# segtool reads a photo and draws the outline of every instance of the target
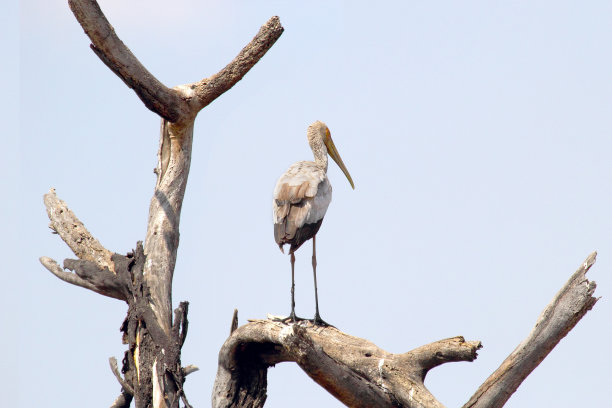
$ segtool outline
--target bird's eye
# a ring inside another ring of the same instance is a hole
[[[329,128],[326,128],[325,133],[326,138],[329,138],[327,139],[331,138],[331,134]]]

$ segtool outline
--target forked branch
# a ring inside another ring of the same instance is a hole
[[[182,120],[193,120],[199,111],[238,82],[263,56],[281,35],[283,30],[278,17],[273,17],[261,27],[259,32],[248,45],[243,48],[233,61],[215,75],[192,84],[169,88],[162,83],[146,69],[117,35],[95,0],[68,0],[71,10],[92,42],[91,48],[102,61],[134,91],[148,108],[170,122],[178,122]]]

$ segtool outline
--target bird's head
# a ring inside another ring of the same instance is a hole
[[[353,189],[355,188],[353,181],[336,148],[331,136],[331,133],[326,124],[320,121],[317,121],[310,125],[307,132],[309,141],[312,147],[313,142],[322,141],[325,146],[330,157],[334,160],[345,175]]]

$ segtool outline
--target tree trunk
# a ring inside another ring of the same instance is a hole
[[[55,194],[53,189],[44,197],[52,228],[69,245],[79,260],[65,260],[64,267],[76,273],[65,272],[52,258],[40,258],[43,265],[61,279],[104,295],[125,301],[128,305],[128,314],[122,326],[123,340],[128,346],[123,362],[124,379],[119,373],[115,363],[111,358],[111,366],[122,387],[122,394],[113,402],[115,407],[128,406],[134,400],[136,407],[176,408],[181,400],[189,406],[183,390],[185,376],[196,368],[182,368],[180,354],[187,332],[188,302],[182,302],[172,315],[172,282],[179,240],[180,215],[190,167],[194,122],[199,111],[238,82],[263,56],[284,31],[277,17],[272,17],[246,47],[221,71],[196,83],[168,88],[155,78],[138,60],[117,36],[95,0],[69,0],[70,8],[92,42],[91,47],[95,54],[135,92],[147,107],[162,117],[160,144],[158,153],[157,180],[149,211],[149,219],[144,245],[137,243],[135,250],[126,256],[114,254],[103,247]]]

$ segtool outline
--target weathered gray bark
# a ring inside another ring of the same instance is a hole
[[[285,324],[272,320],[256,320],[233,330],[220,352],[217,376],[213,392],[213,408],[243,407],[261,407],[265,404],[268,367],[287,361],[294,361],[314,380],[349,407],[380,407],[439,408],[443,406],[425,387],[424,380],[429,370],[443,363],[455,361],[474,361],[481,344],[477,341],[466,342],[461,336],[432,343],[402,354],[390,354],[366,340],[350,336],[332,327],[320,328],[306,322]],[[596,285],[586,279],[585,274],[594,263],[596,253],[589,256],[538,318],[535,328],[530,334],[478,390],[464,407],[498,408],[502,406],[522,382],[598,300],[592,296]]]
[[[179,240],[180,215],[190,166],[194,124],[197,113],[238,82],[263,56],[284,31],[277,16],[272,17],[246,47],[224,68],[216,74],[195,83],[169,88],[156,79],[138,60],[118,37],[95,0],[69,0],[70,8],[92,42],[91,47],[95,54],[137,94],[147,107],[162,117],[160,144],[158,153],[157,180],[149,210],[149,218],[144,246],[139,242],[133,253],[123,256],[105,249],[56,195],[53,189],[44,197],[52,229],[68,244],[79,260],[65,260],[64,267],[76,273],[65,272],[52,258],[43,257],[40,262],[60,279],[110,297],[126,301],[128,305],[128,315],[122,327],[125,342],[129,347],[123,360],[124,380],[113,367],[122,387],[122,392],[112,406],[129,406],[133,396],[136,407],[178,407],[180,399],[189,406],[182,387],[187,374],[197,368],[181,368],[180,351],[187,332],[187,302],[182,302],[172,315],[172,282]]]

